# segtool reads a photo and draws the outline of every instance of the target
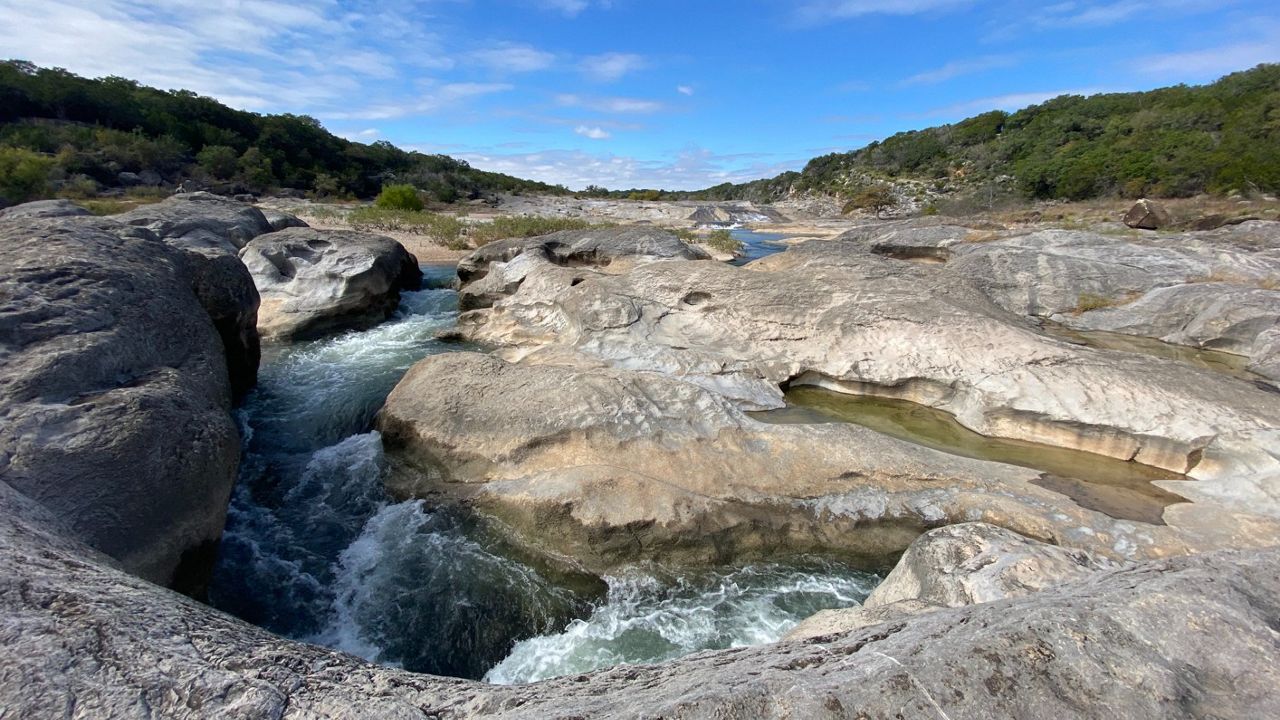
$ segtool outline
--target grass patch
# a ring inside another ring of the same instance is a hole
[[[1109,297],[1092,293],[1085,292],[1079,294],[1077,304],[1072,313],[1078,315],[1091,311],[1116,307],[1128,304],[1137,300],[1143,294],[1138,292],[1131,292],[1119,297]]]
[[[464,224],[455,218],[430,212],[392,209],[377,207],[363,207],[351,211],[345,215],[345,221],[354,229],[362,231],[385,232],[398,232],[423,236],[450,249],[466,249],[467,243],[463,236]]]
[[[478,247],[501,239],[535,237],[560,231],[590,229],[608,225],[595,225],[585,220],[573,218],[547,218],[532,216],[497,216],[491,222],[474,224],[467,226],[467,236],[474,245]]]

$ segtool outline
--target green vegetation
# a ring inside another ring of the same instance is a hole
[[[1271,64],[1230,75],[1210,85],[1191,87],[1183,85],[1146,92],[1059,97],[1011,114],[996,110],[950,125],[902,133],[855,151],[816,157],[800,172],[740,185],[720,185],[690,196],[703,199],[775,200],[795,192],[854,197],[871,184],[901,179],[928,180],[939,188],[971,193],[976,203],[991,204],[993,191],[973,188],[1004,186],[1024,198],[1080,200],[1104,196],[1139,197],[1185,197],[1203,193],[1280,193],[1280,65]]]
[[[353,229],[369,232],[400,232],[427,237],[436,243],[452,249],[462,249],[468,246],[464,234],[466,225],[455,217],[421,210],[412,210],[394,209],[374,206],[355,209],[346,215],[345,220]]]
[[[7,147],[0,146],[0,196],[13,204],[43,197],[47,192],[49,175],[55,163],[53,159],[21,148]]]
[[[0,61],[0,194],[9,203],[57,194],[87,196],[96,191],[137,184],[156,185],[193,181],[221,192],[261,192],[289,188],[321,197],[373,197],[385,184],[410,184],[441,203],[476,198],[499,192],[568,194],[565,188],[477,170],[457,159],[400,150],[389,143],[360,144],[332,135],[311,117],[295,115],[259,115],[234,109],[188,91],[162,91],[122,78],[84,79],[62,69],[44,69],[23,61]]]
[[[718,251],[733,254],[740,253],[744,245],[741,241],[733,237],[729,230],[722,229],[711,231],[703,241],[704,244]]]
[[[468,228],[468,237],[476,247],[501,239],[535,237],[560,231],[588,229],[594,227],[603,227],[603,225],[594,225],[585,220],[569,218],[547,218],[531,216],[497,216],[492,222],[471,224]]]
[[[384,186],[375,201],[375,206],[379,209],[418,212],[423,210],[425,206],[417,189],[411,185],[401,184]]]
[[[885,210],[891,208],[897,204],[897,199],[892,188],[885,184],[876,184],[865,187],[854,195],[845,205],[842,212],[848,214],[856,210],[872,211],[878,216]]]

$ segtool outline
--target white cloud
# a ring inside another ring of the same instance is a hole
[[[688,85],[677,85],[676,90],[679,94],[687,96],[692,96],[696,93],[693,87]]]
[[[580,189],[592,184],[603,185],[612,189],[659,188],[678,190],[701,189],[725,182],[739,182],[776,175],[781,172],[801,168],[808,158],[766,162],[771,156],[751,155],[718,155],[701,148],[691,147],[657,160],[642,160],[634,157],[574,150],[550,150],[528,153],[463,152],[455,155],[480,169],[500,172]]]
[[[402,21],[398,27],[413,26],[412,42],[381,35],[386,25],[376,17],[352,12],[335,3],[306,3],[271,0],[243,0],[233,3],[211,3],[195,0],[0,0],[0,46],[5,56],[28,60],[40,65],[61,67],[88,77],[119,75],[165,89],[188,89],[238,107],[262,111],[317,112],[321,108],[341,106],[368,89],[369,81],[394,77],[406,66],[439,68],[449,66],[430,30]]]
[[[602,128],[597,126],[592,126],[580,125],[575,128],[574,132],[579,135],[594,140],[601,140],[610,138],[611,134]]]
[[[972,115],[995,110],[1014,111],[1064,95],[1075,95],[1088,96],[1107,91],[1100,88],[1080,88],[1041,92],[1024,92],[981,98],[934,109],[923,113],[920,117],[944,117],[960,119]]]
[[[967,60],[952,61],[938,68],[913,75],[902,82],[904,86],[916,85],[937,84],[956,77],[984,72],[989,70],[1011,66],[1016,63],[1016,58],[1006,55],[993,55]]]
[[[647,62],[641,55],[614,52],[585,57],[580,64],[580,69],[588,78],[600,82],[616,82],[626,75],[646,67]]]
[[[416,97],[408,101],[379,104],[353,110],[336,112],[328,112],[321,114],[322,119],[349,120],[355,119],[376,120],[396,118],[408,116],[433,114],[452,107],[473,98],[510,91],[515,87],[505,83],[449,83],[440,85],[428,84],[427,89]]]
[[[814,24],[832,20],[847,19],[869,15],[914,15],[928,12],[949,10],[971,4],[973,0],[812,0],[798,7],[797,16],[802,23]]]
[[[468,58],[473,62],[500,72],[510,72],[514,73],[531,72],[547,69],[555,63],[554,54],[525,45],[505,44],[497,47],[483,49],[469,53]]]
[[[1149,56],[1138,60],[1136,69],[1144,74],[1182,79],[1213,79],[1232,72],[1248,69],[1262,63],[1280,61],[1280,40],[1268,42],[1244,42],[1211,49]]]
[[[1219,10],[1231,4],[1234,0],[1116,0],[1107,2],[1063,2],[1045,7],[1035,18],[1037,24],[1044,27],[1079,26],[1108,26],[1139,16],[1166,16],[1170,13],[1194,13]]]
[[[577,107],[604,113],[621,114],[649,114],[661,111],[666,107],[663,103],[657,101],[624,97],[585,97],[573,94],[561,94],[556,96],[556,103],[566,107]]]
[[[611,0],[596,0],[593,4],[592,0],[536,0],[536,4],[545,9],[558,12],[570,18],[575,17],[594,5],[607,10],[611,5]]]

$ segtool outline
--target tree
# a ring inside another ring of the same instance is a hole
[[[244,182],[257,190],[265,190],[275,184],[276,180],[271,161],[256,147],[250,147],[240,158],[238,164],[240,176]]]
[[[869,210],[874,212],[878,218],[883,211],[896,205],[897,199],[892,188],[885,184],[877,184],[866,187],[855,194],[846,204],[843,209],[843,213],[847,214],[855,210]]]
[[[414,211],[421,211],[425,208],[423,201],[417,189],[410,184],[385,185],[375,201],[375,205],[380,208],[395,210]]]
[[[49,175],[55,164],[53,158],[19,148],[0,146],[0,197],[11,203],[19,203],[45,196],[48,191]]]
[[[202,149],[197,155],[197,161],[200,166],[213,177],[220,180],[227,180],[233,177],[237,171],[239,163],[238,154],[234,148],[221,145],[210,145]]]

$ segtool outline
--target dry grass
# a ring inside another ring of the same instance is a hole
[[[1139,292],[1133,292],[1117,297],[1109,297],[1091,293],[1085,292],[1079,294],[1077,305],[1071,312],[1076,315],[1080,315],[1090,311],[1118,307],[1132,303],[1143,295]]]
[[[1187,283],[1223,283],[1245,287],[1252,287],[1269,290],[1280,290],[1280,277],[1271,276],[1261,278],[1254,276],[1247,276],[1235,273],[1219,268],[1208,275],[1187,280]]]

